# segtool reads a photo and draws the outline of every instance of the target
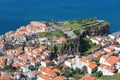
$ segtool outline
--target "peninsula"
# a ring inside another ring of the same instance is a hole
[[[105,80],[109,80],[120,79],[120,36],[119,38],[120,34],[119,32],[111,34],[109,34],[110,32],[109,28],[109,23],[103,20],[97,20],[97,18],[88,18],[86,19],[81,19],[68,21],[64,21],[58,22],[54,19],[51,20],[51,22],[41,21],[33,21],[28,24],[24,26],[19,27],[16,31],[10,31],[0,36],[0,80],[98,80],[96,79]]]

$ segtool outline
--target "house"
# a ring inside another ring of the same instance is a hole
[[[88,73],[90,74],[96,71],[97,69],[97,64],[94,62],[88,62],[88,63],[87,67],[86,65]]]
[[[40,75],[37,76],[37,80],[51,80],[51,78],[49,76],[40,74]]]
[[[68,59],[68,60],[64,62],[65,65],[71,68],[72,68],[72,59]]]
[[[43,45],[42,45],[38,48],[43,51],[47,50],[47,47]]]
[[[5,34],[5,35],[7,39],[12,39],[14,36],[14,31],[10,31]]]
[[[63,76],[58,76],[52,79],[55,80],[66,80],[68,79]]]
[[[44,60],[40,57],[38,57],[36,58],[37,64],[38,65],[39,65],[42,63],[40,62]]]
[[[14,42],[15,40],[17,44],[24,42],[26,42],[26,38],[22,33],[16,32],[14,35]]]
[[[120,67],[118,70],[118,73],[120,73]]]
[[[113,56],[114,53],[112,52],[110,52],[106,54],[101,56],[99,62],[101,63],[105,62],[105,60],[111,56]]]
[[[50,50],[45,50],[43,53],[42,51],[41,58],[46,59],[50,59],[51,55],[52,55],[52,51]]]
[[[31,23],[29,24],[31,28],[32,26],[32,33],[34,33],[45,32],[47,27],[47,25],[43,23],[36,21],[31,21],[33,22],[29,22]]]
[[[58,44],[66,44],[67,42],[67,40],[63,37],[58,37],[60,38],[56,37],[52,40],[54,41]]]
[[[14,79],[16,80],[20,80],[21,78],[21,72],[14,72]]]
[[[28,72],[29,70],[27,66],[25,65],[20,65],[20,71],[24,72]]]
[[[26,27],[24,26],[20,26],[22,27],[18,28],[16,32],[23,32],[21,33],[26,34]]]
[[[98,71],[102,71],[103,75],[110,75],[110,76],[114,75],[116,70],[115,71],[115,67],[106,65],[104,64],[100,64],[102,65],[98,66]]]
[[[43,53],[42,55],[41,53],[41,58],[43,59],[47,59],[45,60],[50,59],[50,56],[52,54],[47,53]]]
[[[100,58],[102,54],[102,51],[98,51],[94,53],[93,52],[93,57],[98,58]]]
[[[96,44],[101,44],[101,43],[104,38],[101,36],[96,36],[98,37],[94,37],[90,38],[91,41]]]
[[[30,25],[33,27],[45,27],[46,29],[47,25],[38,21],[33,21],[29,23],[31,24]]]
[[[80,68],[78,69],[82,69],[85,65],[83,61],[82,63],[81,57],[80,59],[79,55],[75,55],[75,58],[72,58],[72,65],[73,69]]]
[[[120,44],[120,37],[116,39],[116,42]]]
[[[26,46],[24,47],[24,51],[28,52],[26,51],[32,51],[32,47],[28,46]]]
[[[92,75],[88,74],[86,75],[79,80],[97,80],[97,78]]]
[[[117,44],[115,47],[115,52],[119,53],[120,51],[120,44]]]
[[[30,72],[33,74],[31,75],[36,76],[40,74],[40,71],[36,70]]]
[[[5,72],[1,72],[0,76],[0,80],[14,80],[14,77],[12,75]]]
[[[46,67],[42,67],[37,70],[39,71],[44,75],[46,75],[52,78],[56,77],[57,75],[53,70],[49,69]]]
[[[26,30],[27,32],[32,34],[33,32],[32,31],[32,27],[29,23],[26,27]]]
[[[113,33],[108,35],[111,39],[115,39],[120,37],[120,31],[116,32]]]
[[[51,65],[51,61],[49,60],[44,60],[46,61],[41,61],[41,65],[42,67],[46,67]]]
[[[120,61],[119,61],[118,62],[117,61],[115,65],[116,69],[120,69]]]
[[[23,73],[27,76],[27,80],[36,80],[38,75],[40,74],[40,71],[34,70],[32,71],[30,71],[26,73]]]
[[[104,51],[109,52],[113,52],[115,49],[115,45],[112,45],[104,48]]]
[[[0,62],[0,68],[2,68],[3,69],[5,65],[5,63],[4,62]]]
[[[57,60],[58,58],[58,62],[64,62],[67,58],[67,56],[63,55],[62,56],[58,56]]]
[[[51,69],[56,73],[58,74],[62,73],[60,72],[62,71],[56,68]]]
[[[31,65],[33,65],[35,68],[37,65],[37,60],[32,60],[30,61]]]
[[[36,54],[39,54],[43,51],[41,49],[37,48],[36,48],[32,51]]]
[[[90,62],[90,58],[88,57],[82,57],[81,60],[84,65],[88,65],[88,62]]]
[[[104,64],[110,66],[115,66],[115,63],[119,61],[119,58],[115,56],[111,56],[107,58],[102,64]]]

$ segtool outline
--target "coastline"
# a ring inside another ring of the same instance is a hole
[[[4,35],[0,36],[0,56],[1,62],[0,66],[1,70],[1,75],[4,77],[0,77],[0,79],[4,79],[6,80],[10,78],[11,79],[12,77],[12,80],[17,79],[32,79],[39,80],[44,79],[44,80],[48,79],[56,80],[60,80],[61,78],[66,80],[71,78],[75,80],[82,79],[80,80],[84,79],[88,80],[90,76],[94,79],[98,79],[102,78],[106,79],[105,75],[112,76],[116,76],[116,73],[120,73],[119,64],[120,58],[120,31],[119,33],[109,34],[110,33],[109,28],[110,27],[109,23],[103,20],[98,20],[95,18],[88,18],[86,19],[73,20],[71,21],[58,22],[54,19],[52,19],[52,21],[48,23],[48,22],[33,21],[28,24],[24,26],[19,27],[16,31],[10,31],[5,33]],[[116,66],[112,65],[116,64]],[[32,77],[30,73],[32,73]],[[7,77],[3,76],[6,75]],[[23,75],[23,77],[20,76]],[[120,77],[115,77],[118,78]]]

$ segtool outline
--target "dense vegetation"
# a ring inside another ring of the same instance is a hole
[[[93,49],[98,48],[100,48],[100,45],[97,45],[91,42],[89,38],[80,38],[81,51],[82,56],[83,55],[90,54],[91,53]]]

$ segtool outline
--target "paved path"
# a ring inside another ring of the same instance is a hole
[[[77,35],[72,31],[65,31],[67,32],[63,32],[70,38],[73,39],[77,38]]]

